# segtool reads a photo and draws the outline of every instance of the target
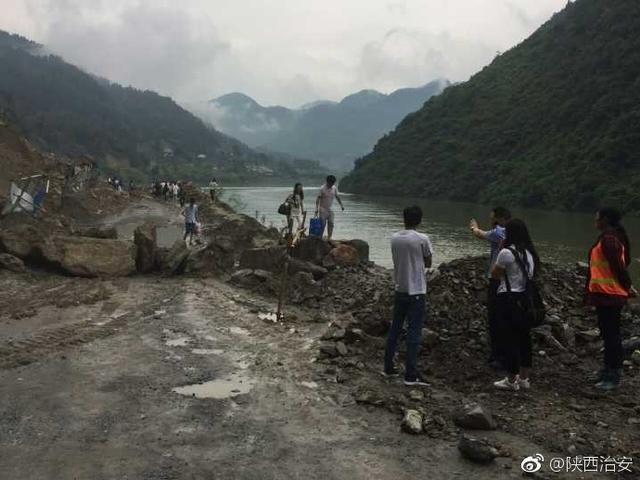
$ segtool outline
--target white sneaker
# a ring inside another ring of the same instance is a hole
[[[519,386],[519,388],[525,390],[529,390],[531,387],[531,383],[529,378],[526,379],[518,378],[517,382]]]
[[[494,382],[494,387],[499,388],[497,389],[506,390],[517,391],[521,388],[517,379],[513,382],[510,381],[508,377],[505,377],[504,379]]]

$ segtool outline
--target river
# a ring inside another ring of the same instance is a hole
[[[438,264],[469,255],[487,254],[488,248],[486,243],[473,237],[468,230],[469,218],[477,218],[481,228],[487,229],[490,207],[474,204],[390,197],[378,197],[343,193],[344,212],[336,204],[336,229],[333,238],[340,239],[358,238],[369,242],[371,260],[383,266],[391,267],[389,239],[394,232],[402,228],[402,210],[406,205],[417,204],[422,207],[424,214],[423,223],[419,230],[430,235],[434,248],[434,263]],[[511,213],[527,222],[534,242],[543,261],[565,264],[586,261],[587,252],[597,235],[594,225],[593,214],[561,212],[516,208]],[[223,189],[222,198],[241,212],[264,221],[267,226],[283,227],[285,223],[283,216],[277,213],[278,206],[291,191],[291,187],[231,187]],[[640,219],[633,217],[623,221],[632,240],[632,252],[638,252],[637,248],[640,237]],[[313,215],[317,188],[308,188],[306,203],[309,216]],[[632,276],[640,281],[640,263],[635,259],[632,266]]]

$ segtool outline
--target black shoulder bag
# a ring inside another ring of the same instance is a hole
[[[290,216],[291,212],[290,196],[279,206],[278,211],[278,213],[286,216]]]
[[[530,327],[533,328],[540,326],[544,321],[546,314],[544,303],[539,288],[535,279],[529,277],[528,269],[523,260],[515,250],[509,248],[521,270],[525,280],[525,290],[520,301],[517,302],[517,307],[521,309]],[[511,288],[508,276],[505,270],[505,284],[508,292],[511,293]]]

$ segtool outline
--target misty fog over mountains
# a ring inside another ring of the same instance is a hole
[[[419,109],[433,96],[441,93],[451,83],[444,79],[437,79],[421,87],[399,89],[387,95],[374,90],[364,90],[348,96],[338,102],[322,100],[307,104],[297,109],[291,109],[280,106],[263,106],[247,95],[240,93],[231,93],[203,103],[187,106],[196,114],[222,132],[238,139],[252,147],[320,161],[322,165],[342,172],[350,170],[355,159],[370,152],[378,139],[393,129],[406,115]]]

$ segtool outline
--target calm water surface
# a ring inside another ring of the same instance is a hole
[[[434,245],[434,262],[437,264],[468,255],[484,254],[488,252],[488,244],[473,237],[468,230],[469,218],[476,217],[482,229],[487,229],[490,207],[473,204],[389,197],[378,197],[341,193],[346,212],[341,212],[339,206],[335,204],[336,224],[334,239],[363,239],[369,243],[371,260],[386,267],[391,267],[389,239],[394,232],[403,228],[402,211],[405,206],[415,203],[422,207],[425,217],[419,230],[429,234]],[[592,214],[557,212],[526,209],[513,209],[513,214],[526,221],[543,261],[565,264],[586,260],[587,252],[597,236]],[[285,225],[284,216],[277,214],[277,208],[290,192],[290,187],[237,187],[224,189],[222,197],[241,212],[264,221],[269,226],[281,227]],[[640,218],[627,218],[624,222],[632,241],[632,253],[637,257],[640,235]],[[313,215],[318,188],[306,188],[308,216]],[[640,262],[634,261],[632,267],[633,276],[640,280]]]

